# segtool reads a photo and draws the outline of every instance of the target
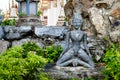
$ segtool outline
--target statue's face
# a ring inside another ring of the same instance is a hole
[[[82,23],[82,21],[80,20],[73,20],[72,24],[74,25],[72,26],[76,29],[79,29],[81,27]]]
[[[79,29],[77,28],[81,27],[83,21],[81,15],[77,14],[79,13],[74,13],[73,20],[72,19],[72,24],[75,29]]]

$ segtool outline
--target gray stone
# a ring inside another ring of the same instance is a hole
[[[7,26],[5,28],[4,26],[5,35],[5,39],[11,40],[16,39],[20,39],[24,37],[29,33],[33,34],[30,32],[32,32],[32,28],[30,27],[23,26],[19,27],[15,27]]]
[[[20,46],[24,43],[26,43],[30,41],[30,39],[28,38],[26,39],[16,40],[12,42],[12,47],[15,46]]]
[[[12,42],[12,46],[20,46],[25,43],[30,42],[35,42],[39,47],[44,48],[45,47],[43,43],[40,43],[42,42],[38,39],[34,39],[26,38],[27,39],[16,40]]]
[[[14,32],[18,32],[19,28],[20,27],[8,26],[4,26],[4,29],[5,33],[9,33],[12,32],[10,33]]]
[[[7,50],[10,45],[10,43],[8,41],[0,40],[0,53],[1,53]]]
[[[6,34],[5,39],[10,40],[20,39],[21,37],[20,33],[8,33],[10,34]]]
[[[19,28],[19,32],[24,33],[26,33],[32,31],[32,27],[30,26],[20,26]]]
[[[63,39],[64,37],[64,33],[68,31],[70,29],[63,27],[55,27],[51,26],[49,27],[35,27],[35,35],[36,35],[41,38],[41,37],[45,37],[58,38]]]
[[[61,79],[64,80],[68,80],[72,78],[74,78],[78,80],[81,79],[79,80],[84,80],[86,78],[93,78],[94,80],[94,78],[98,80],[100,80],[104,79],[104,77],[101,73],[101,69],[104,69],[104,65],[103,67],[99,67],[94,69],[92,69],[81,67],[63,67],[55,66],[49,69],[45,69],[46,71],[51,73],[52,77],[57,80]]]
[[[0,40],[3,38],[4,34],[3,28],[0,26]]]
[[[113,42],[118,42],[118,41],[120,38],[120,30],[116,30],[110,33],[110,37]]]
[[[90,18],[91,22],[96,30],[97,34],[97,37],[98,35],[101,39],[102,38],[107,35],[108,35],[109,29],[109,25],[110,27],[109,23],[110,25],[108,18],[107,11],[106,13],[105,9],[101,8],[103,9],[99,9],[95,7],[93,7],[89,9]]]
[[[107,44],[104,40],[97,38],[99,37],[94,38],[96,37],[88,37],[87,41],[88,39],[88,46],[91,52],[93,57],[94,57],[96,61],[99,61],[104,54],[106,52],[104,52],[107,45]]]

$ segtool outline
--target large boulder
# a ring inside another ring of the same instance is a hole
[[[93,7],[89,9],[90,19],[92,24],[96,30],[97,34],[97,36],[102,37],[102,38],[108,35],[108,33],[110,29],[109,30],[110,24],[107,13],[106,12],[104,9],[99,9],[95,7]]]
[[[69,29],[64,27],[55,27],[52,26],[48,27],[35,27],[35,35],[41,38],[45,38],[43,37],[49,38],[47,37],[53,38],[64,39],[64,36],[67,31],[69,31]]]
[[[9,40],[13,40],[20,39],[24,37],[26,37],[26,35],[28,35],[32,34],[31,31],[32,33],[32,28],[29,26],[24,26],[18,27],[6,26],[5,28],[4,26],[5,35],[5,39]]]

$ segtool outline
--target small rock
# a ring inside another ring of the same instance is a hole
[[[10,33],[5,35],[5,39],[10,40],[22,39],[21,38],[21,37],[20,33]]]
[[[104,14],[105,12],[105,10],[94,8],[96,7],[93,7],[89,9],[90,17],[91,22],[96,30],[97,34],[97,36],[99,36],[101,38],[107,35],[107,30],[109,30],[109,27],[108,29],[109,25],[109,22],[107,18],[106,19],[104,18],[108,15]]]
[[[3,28],[0,26],[0,40],[3,38],[4,34]]]
[[[35,39],[25,38],[27,39],[16,40],[12,42],[12,46],[20,46],[25,43],[30,42],[35,42],[39,47],[44,48],[45,47],[44,44],[43,45],[39,39]]]
[[[8,41],[0,40],[0,53],[1,53],[7,50],[10,45],[10,43]]]
[[[110,33],[110,37],[113,42],[118,42],[118,41],[120,37],[120,30],[116,30]]]
[[[30,26],[20,26],[19,28],[19,32],[22,33],[26,33],[32,31],[32,27]]]

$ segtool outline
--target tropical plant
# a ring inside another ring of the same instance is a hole
[[[9,19],[4,21],[0,24],[3,26],[7,26],[7,25],[11,26],[15,26],[17,23],[17,21],[15,19],[11,20]]]
[[[0,55],[0,80],[40,80],[39,77],[40,73],[42,73],[41,71],[43,67],[47,62],[47,60],[41,56],[36,55],[32,52],[30,52],[30,51],[26,53],[26,57],[23,57],[23,54],[25,50],[23,50],[25,49],[19,46],[15,46],[17,47],[13,47],[9,49],[5,52]]]
[[[62,48],[60,46],[56,47],[53,45],[50,47],[47,46],[46,49],[43,49],[38,46],[38,45],[33,42],[30,42],[26,43],[21,46],[17,46],[10,48],[6,51],[5,52],[0,54],[0,80],[55,80],[51,78],[50,75],[44,72],[43,73],[43,68],[48,62],[49,59],[49,62],[54,61],[52,62],[56,61],[59,55],[62,51]]]
[[[40,47],[34,42],[26,42],[28,43],[24,43],[22,46],[22,47],[24,50],[23,56],[25,57],[26,55],[26,53],[31,52],[32,52],[37,55],[41,56],[45,55],[43,53],[43,49]]]
[[[61,46],[57,46],[51,45],[53,46],[47,46],[45,50],[45,58],[49,59],[48,60],[48,62],[53,62],[57,61],[58,58],[61,53],[62,53],[63,49]]]
[[[24,17],[25,15],[25,13],[21,12],[19,13],[19,17]]]
[[[37,16],[40,16],[42,13],[42,11],[38,11],[37,14]]]
[[[104,67],[106,67],[104,71],[103,72],[104,76],[105,74],[105,79],[108,80],[120,80],[120,45],[118,44],[114,44],[112,43],[109,48],[107,48],[104,58],[104,60],[106,64],[106,66]]]

